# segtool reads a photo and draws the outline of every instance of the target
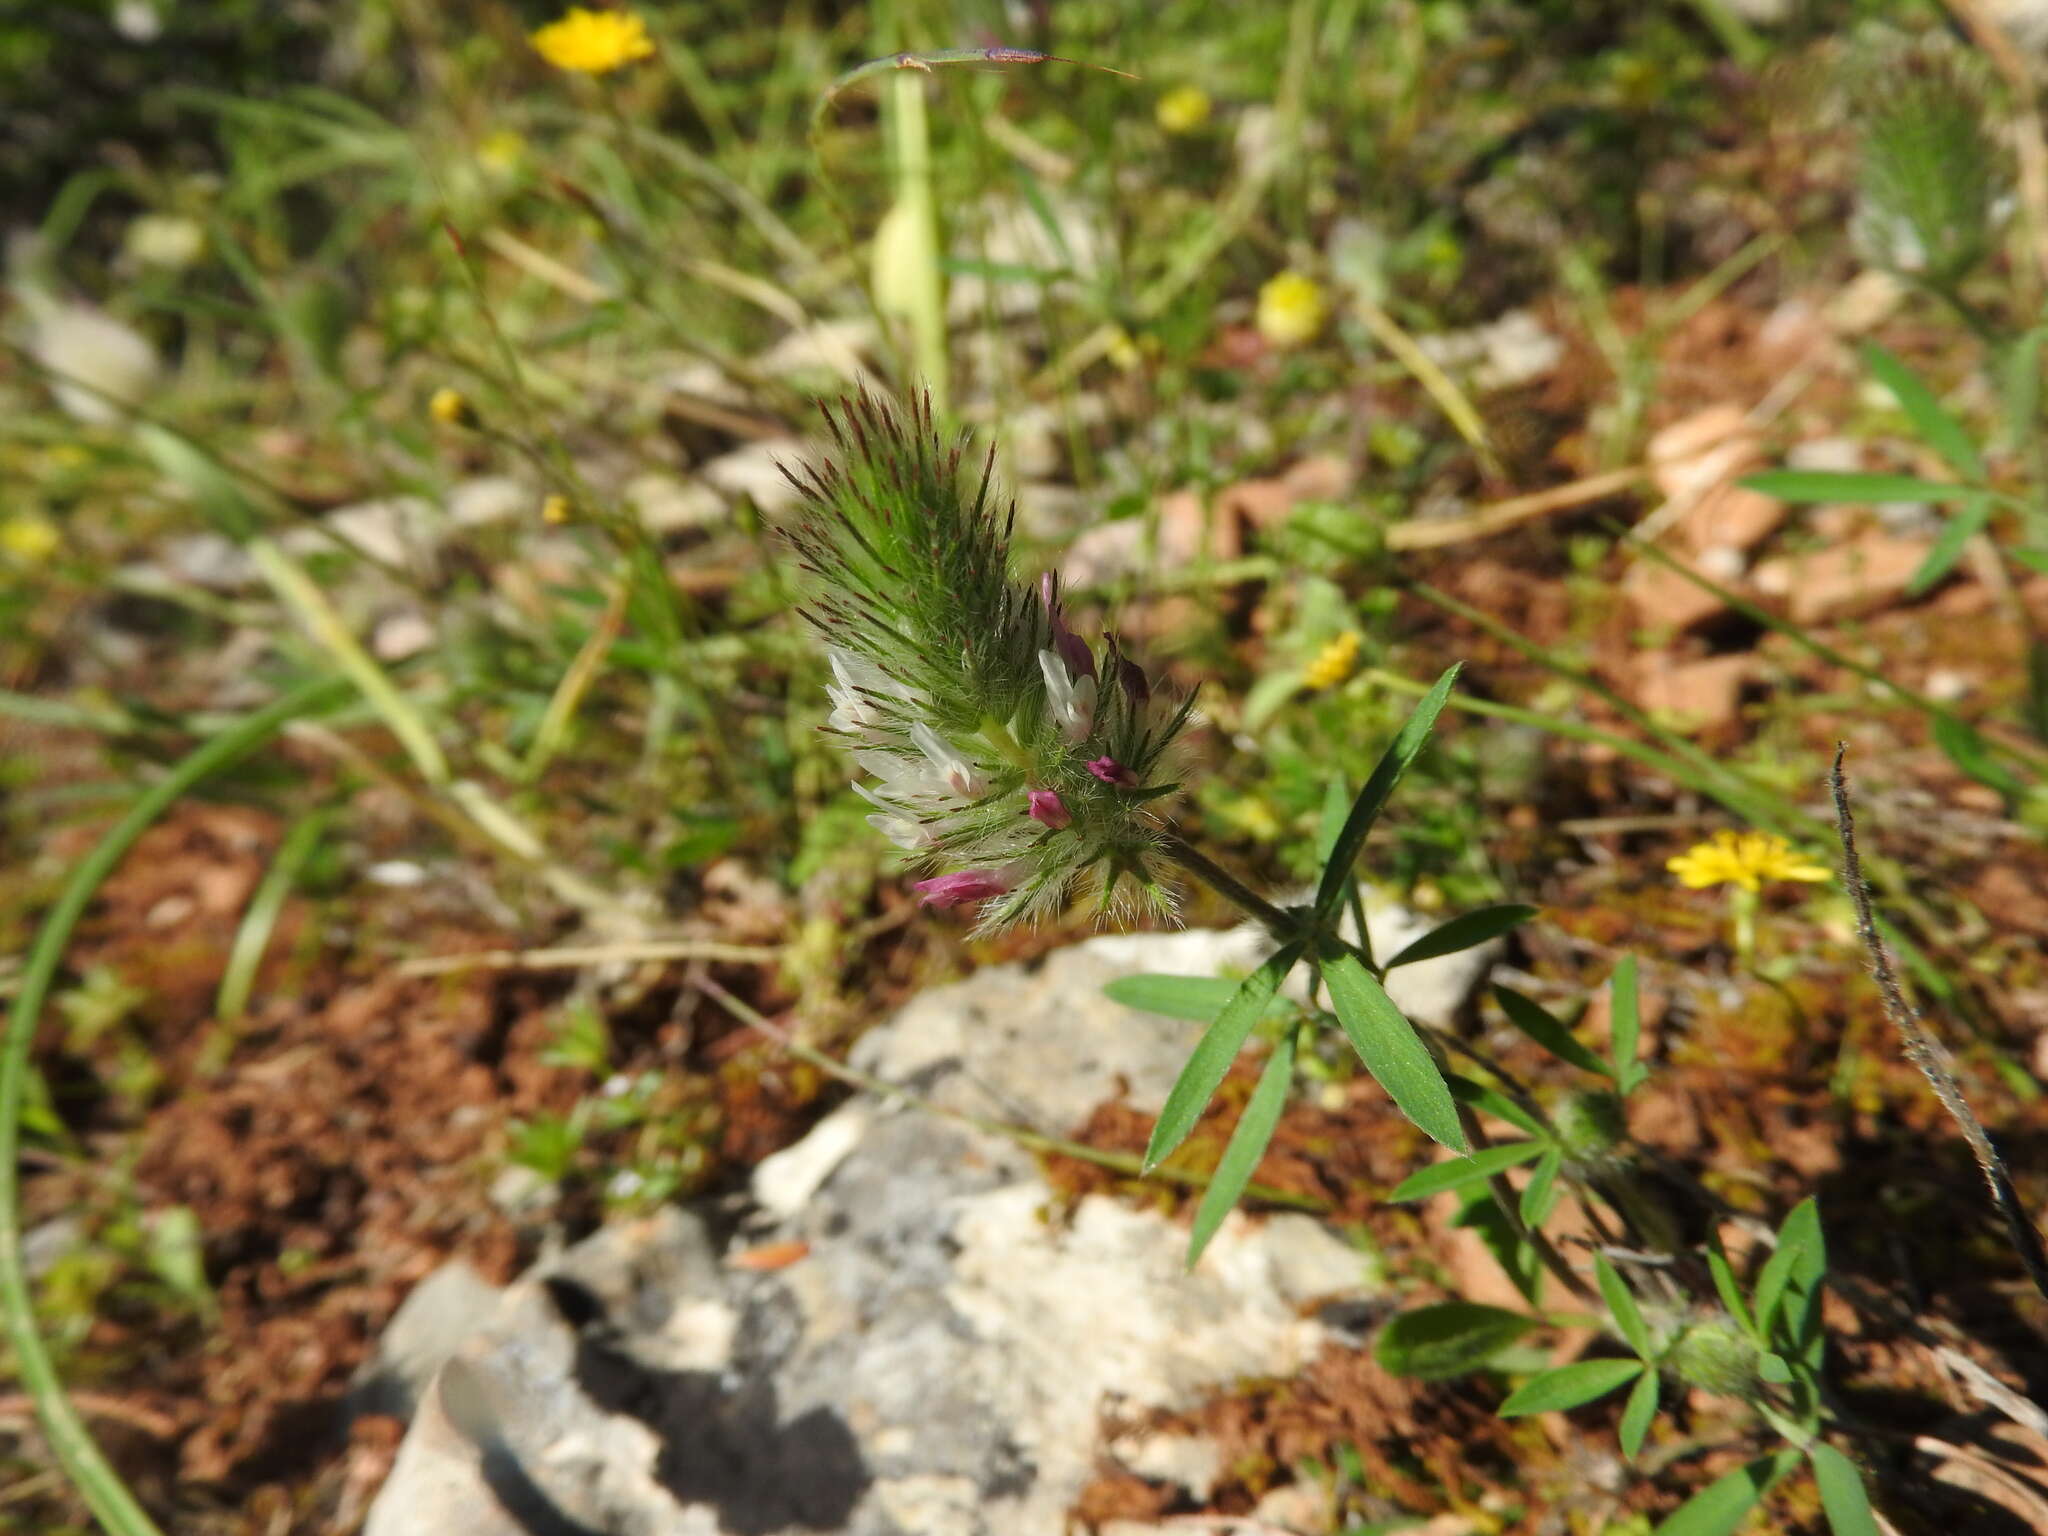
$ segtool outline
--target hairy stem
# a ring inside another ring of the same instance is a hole
[[[2024,1210],[2005,1164],[1963,1095],[1953,1069],[1952,1058],[1905,996],[1888,952],[1878,934],[1869,889],[1862,876],[1847,785],[1842,766],[1847,743],[1839,743],[1830,776],[1844,858],[1844,881],[1855,907],[1859,937],[1865,949],[1889,1019],[1899,1035],[1905,1055],[1922,1074],[1967,1141],[2007,1229],[2007,1235],[2038,1291],[2048,1298],[2048,1256],[2039,1233]]]
[[[1267,928],[1277,940],[1288,941],[1300,936],[1300,921],[1258,895],[1176,833],[1166,833],[1160,845],[1167,857]]]

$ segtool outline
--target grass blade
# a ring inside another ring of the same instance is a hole
[[[1531,1140],[1496,1145],[1476,1151],[1468,1157],[1448,1159],[1417,1171],[1402,1182],[1387,1198],[1397,1203],[1416,1200],[1485,1180],[1494,1174],[1528,1161],[1544,1152],[1546,1143]]]
[[[1184,1140],[1199,1119],[1266,1006],[1303,950],[1297,943],[1278,951],[1238,987],[1194,1050],[1173,1087],[1156,1123],[1143,1160],[1144,1171],[1149,1172]]]
[[[1531,1413],[1569,1409],[1597,1399],[1640,1377],[1646,1369],[1640,1361],[1600,1359],[1575,1363],[1541,1373],[1510,1394],[1497,1411],[1504,1418]]]
[[[1446,670],[1429,692],[1418,702],[1354,802],[1334,842],[1319,885],[1314,908],[1325,919],[1335,912],[1347,886],[1355,863],[1369,831],[1402,775],[1424,747],[1461,669],[1457,664]]]
[[[1947,574],[1959,560],[1968,541],[1985,529],[1995,508],[1990,496],[1977,494],[1962,503],[1950,516],[1920,565],[1911,576],[1905,588],[1905,596],[1920,597]]]
[[[1407,1117],[1433,1139],[1461,1153],[1467,1149],[1454,1102],[1435,1059],[1379,983],[1350,954],[1340,954],[1324,963],[1323,971],[1338,1020],[1367,1069]]]
[[[1789,502],[1880,503],[1902,501],[1950,501],[1970,494],[1973,487],[1949,482],[1939,482],[1901,474],[1807,470],[1764,471],[1743,478],[1742,485]]]
[[[1244,1191],[1270,1143],[1282,1113],[1291,1082],[1296,1051],[1294,1031],[1290,1030],[1276,1045],[1237,1124],[1200,1203],[1194,1219],[1186,1262],[1192,1270],[1213,1234]]]
[[[320,838],[331,821],[331,812],[322,808],[297,820],[287,833],[255,893],[251,897],[235,937],[217,995],[215,1011],[219,1023],[232,1026],[246,1011],[248,998],[278,916],[298,876],[319,845]]]
[[[1920,437],[1966,480],[1983,481],[1985,474],[1983,462],[1967,431],[1939,402],[1927,385],[1894,354],[1873,341],[1865,341],[1861,349],[1866,366],[1890,390]]]
[[[1539,909],[1528,905],[1509,904],[1484,907],[1451,919],[1413,941],[1386,963],[1385,970],[1477,947],[1536,916]]]
[[[1574,1038],[1563,1023],[1534,1001],[1504,986],[1495,986],[1494,993],[1509,1021],[1555,1057],[1596,1075],[1611,1079],[1615,1076],[1614,1070],[1587,1047]]]
[[[98,889],[146,829],[177,800],[210,775],[264,744],[286,723],[338,699],[345,690],[339,680],[327,679],[301,688],[223,730],[199,746],[145,792],[74,870],[37,934],[21,976],[0,1052],[0,1301],[19,1379],[35,1407],[51,1449],[92,1513],[112,1536],[158,1536],[158,1530],[107,1461],[67,1398],[37,1325],[19,1231],[19,1128],[34,1030],[70,937]]]

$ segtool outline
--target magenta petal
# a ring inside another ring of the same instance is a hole
[[[1105,784],[1128,788],[1137,786],[1137,779],[1131,772],[1108,755],[1086,763],[1087,770]]]
[[[1071,824],[1072,817],[1057,792],[1049,790],[1032,790],[1027,793],[1029,816],[1052,830],[1064,829]]]
[[[953,873],[915,882],[913,888],[919,892],[924,905],[945,908],[1002,894],[1009,888],[1009,882],[993,871],[970,870]]]

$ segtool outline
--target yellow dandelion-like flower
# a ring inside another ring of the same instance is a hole
[[[37,566],[47,560],[60,546],[61,536],[55,524],[48,519],[34,514],[20,513],[9,517],[0,524],[0,550],[23,566]]]
[[[1360,648],[1360,638],[1356,631],[1345,631],[1324,645],[1302,674],[1304,685],[1310,689],[1321,690],[1335,687],[1351,676],[1356,666]]]
[[[1667,861],[1666,868],[1688,888],[1702,889],[1721,884],[1732,884],[1755,894],[1766,881],[1822,882],[1831,878],[1831,871],[1793,850],[1782,837],[1771,833],[1722,829],[1710,839]]]
[[[1259,291],[1256,315],[1256,327],[1268,344],[1278,349],[1294,348],[1311,341],[1320,333],[1328,317],[1328,302],[1320,286],[1307,276],[1291,271],[1281,273],[1265,283]]]
[[[1160,96],[1155,108],[1155,117],[1158,124],[1169,135],[1187,135],[1195,133],[1207,125],[1211,115],[1211,99],[1201,87],[1187,83]]]
[[[445,426],[473,426],[477,418],[473,407],[462,392],[451,387],[443,387],[435,390],[428,403],[428,414],[435,423]]]
[[[574,509],[572,504],[566,496],[557,493],[548,495],[542,504],[541,513],[542,520],[551,525],[560,525],[568,523],[572,518]]]
[[[547,63],[563,70],[594,75],[606,74],[654,53],[643,19],[631,12],[590,10],[574,6],[564,16],[532,33],[529,40]]]

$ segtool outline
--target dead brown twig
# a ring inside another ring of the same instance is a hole
[[[1844,881],[1855,907],[1858,935],[1865,949],[1889,1019],[1899,1035],[1905,1055],[1922,1074],[1967,1141],[2007,1228],[2007,1235],[2037,1290],[2048,1299],[2048,1256],[2039,1233],[2023,1207],[2005,1164],[1963,1095],[1954,1072],[1952,1058],[1904,995],[1889,953],[1878,933],[1869,889],[1862,874],[1848,792],[1842,765],[1847,743],[1839,743],[1830,776],[1844,861]]]

